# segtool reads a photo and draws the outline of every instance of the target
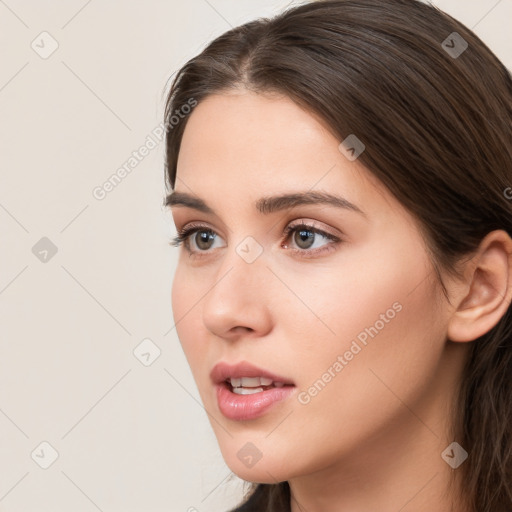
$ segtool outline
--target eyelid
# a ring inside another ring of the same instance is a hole
[[[308,229],[310,229],[315,232],[332,239],[340,239],[342,234],[337,235],[317,225],[317,221],[312,220],[310,221],[302,219],[298,219],[297,221],[293,221],[286,226],[283,231],[283,234],[289,234],[289,231],[296,229],[303,226]]]

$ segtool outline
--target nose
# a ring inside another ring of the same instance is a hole
[[[265,259],[261,256],[255,261],[249,263],[234,249],[228,252],[208,286],[209,291],[204,298],[202,314],[204,326],[217,337],[233,340],[250,332],[254,336],[263,336],[271,330],[272,322],[270,310],[270,304],[271,292],[269,284],[271,282],[272,274],[266,265]]]

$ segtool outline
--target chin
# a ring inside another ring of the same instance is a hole
[[[222,454],[225,461],[230,470],[240,478],[247,481],[257,483],[277,483],[286,480],[290,477],[289,457],[280,451],[272,450],[265,448],[258,449],[256,445],[262,445],[264,442],[254,444],[250,441],[242,440],[241,442],[233,441],[221,448]],[[265,451],[271,451],[266,456]]]
[[[265,465],[261,459],[254,467],[250,469],[239,463],[238,464],[228,465],[232,472],[240,478],[246,481],[254,483],[271,484],[275,484],[288,479],[288,476],[274,469],[271,465]]]

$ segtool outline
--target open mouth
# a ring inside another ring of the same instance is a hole
[[[293,394],[296,387],[291,379],[256,366],[244,360],[232,365],[222,360],[214,366],[210,373],[210,377],[216,391],[217,404],[221,413],[227,418],[234,421],[246,421],[258,418],[270,411],[277,403],[282,403]]]
[[[269,411],[274,405],[287,399],[293,392],[295,385],[290,383],[285,383],[280,380],[274,380],[269,377],[233,377],[222,380],[216,384],[218,405],[222,414],[229,419],[237,421],[246,421],[256,419]]]
[[[226,379],[224,382],[228,390],[235,394],[242,395],[246,395],[260,393],[273,388],[280,388],[291,385],[280,382],[276,382],[271,379],[262,377],[244,377],[240,378],[234,378]]]

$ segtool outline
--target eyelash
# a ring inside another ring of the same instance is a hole
[[[307,258],[322,252],[330,252],[337,249],[333,247],[342,241],[339,237],[319,229],[312,225],[303,222],[293,225],[289,225],[284,229],[283,234],[286,241],[294,231],[305,230],[323,236],[333,242],[322,247],[311,250],[307,249],[287,249],[294,254],[298,254],[303,257]],[[173,238],[169,243],[176,247],[180,246],[182,243],[187,251],[191,256],[198,257],[208,256],[209,251],[201,251],[198,253],[191,250],[188,244],[188,240],[191,235],[199,231],[203,231],[212,234],[217,234],[207,226],[199,224],[200,225],[191,225],[185,229],[178,230],[178,235]]]

